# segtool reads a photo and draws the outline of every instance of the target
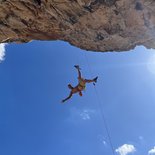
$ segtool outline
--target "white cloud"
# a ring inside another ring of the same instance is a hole
[[[135,152],[136,150],[134,146],[129,144],[125,144],[121,146],[115,150],[115,151],[121,155],[127,155],[127,154]]]
[[[154,148],[148,151],[148,153],[149,155],[153,155],[154,154],[155,155],[155,145]]]
[[[70,114],[68,118],[65,120],[71,123],[78,124],[83,122],[84,121],[88,121],[95,117],[96,119],[96,111],[93,109],[83,109],[71,108],[70,110]]]
[[[6,44],[5,43],[1,43],[3,44],[0,44],[0,62],[4,60],[5,52],[5,48]]]
[[[90,118],[90,117],[89,113],[83,112],[81,114],[80,112],[80,117],[84,120],[89,120]]]
[[[86,120],[90,120],[91,119],[91,115],[95,113],[95,111],[94,110],[86,109],[84,110],[82,110],[79,114],[81,118],[81,119]]]
[[[106,143],[105,139],[103,135],[98,135],[98,138],[101,143],[105,146],[107,146],[107,141]]]

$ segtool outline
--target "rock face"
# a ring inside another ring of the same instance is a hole
[[[68,42],[76,46],[86,50],[101,51],[125,51],[129,50],[133,48],[137,45],[143,45],[148,48],[155,48],[155,0],[0,0],[0,42],[27,42],[31,40],[63,40]]]

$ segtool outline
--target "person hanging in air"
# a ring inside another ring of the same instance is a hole
[[[78,85],[74,87],[73,88],[71,84],[68,84],[68,88],[71,89],[70,93],[68,97],[62,100],[62,102],[64,102],[71,98],[73,94],[78,93],[79,93],[80,96],[82,96],[82,92],[85,88],[86,87],[86,83],[88,83],[95,82],[96,84],[98,77],[95,77],[95,78],[91,80],[89,79],[85,79],[81,77],[81,73],[80,70],[81,70],[79,66],[77,65],[73,66],[78,70]]]

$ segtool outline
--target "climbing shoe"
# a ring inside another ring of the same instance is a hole
[[[98,76],[93,79],[96,84],[98,77]]]
[[[80,70],[82,69],[78,66],[80,65],[74,65],[75,68]]]

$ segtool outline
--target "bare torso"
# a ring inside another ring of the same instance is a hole
[[[76,93],[84,90],[85,89],[85,85],[86,83],[85,79],[79,79],[79,82],[77,86],[76,86],[72,89],[72,93]]]

